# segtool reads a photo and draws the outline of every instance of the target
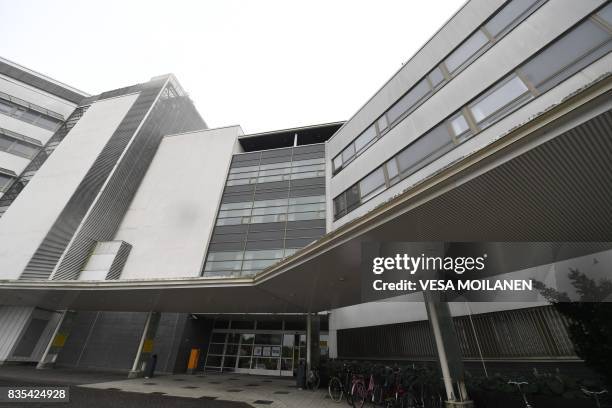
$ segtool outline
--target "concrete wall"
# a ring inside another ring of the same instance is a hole
[[[132,247],[120,279],[162,278],[199,276],[202,266],[208,241],[214,225],[217,210],[237,138],[242,132],[238,126],[207,130],[167,136],[163,139],[147,173],[118,230],[115,239],[128,242]]]
[[[17,279],[57,218],[102,149],[136,99],[137,93],[94,103],[57,148],[5,213],[0,220],[0,279]]]

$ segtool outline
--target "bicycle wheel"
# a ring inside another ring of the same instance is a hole
[[[313,378],[312,385],[312,390],[318,390],[320,386],[320,382],[321,382],[319,375],[317,375]]]
[[[341,381],[338,377],[333,377],[329,382],[328,388],[328,392],[331,400],[337,403],[339,403],[342,399],[343,393],[343,389]]]
[[[365,386],[363,382],[359,381],[354,384],[351,393],[353,397],[353,406],[357,408],[362,408],[364,405],[367,398],[367,391]]]

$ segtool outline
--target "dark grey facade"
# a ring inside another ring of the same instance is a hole
[[[325,234],[325,144],[308,145],[245,153],[234,155],[209,248],[203,276],[247,276],[252,275],[314,241]]]

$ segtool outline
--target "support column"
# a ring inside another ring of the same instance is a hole
[[[430,292],[424,292],[425,301],[428,317],[434,336],[441,369],[446,392],[447,400],[445,404],[447,408],[456,407],[473,407],[473,402],[469,400],[465,384],[462,358],[448,304],[439,300],[437,295]],[[454,387],[454,381],[457,385],[457,392]]]
[[[306,371],[308,372],[311,368],[311,364],[312,354],[311,350],[312,346],[312,323],[311,314],[307,312],[306,319]]]
[[[132,368],[128,375],[128,378],[134,378],[142,376],[145,371],[147,363],[148,363],[153,350],[154,340],[159,323],[161,315],[159,312],[149,312],[144,327],[143,332]]]
[[[76,312],[68,310],[63,312],[62,316],[40,360],[36,367],[38,369],[44,369],[53,368],[54,365],[59,354],[63,348],[69,335],[76,317]]]
[[[308,313],[306,317],[306,367],[307,371],[313,368],[318,368],[320,357],[320,317],[316,314]]]

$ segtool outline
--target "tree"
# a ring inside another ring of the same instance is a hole
[[[604,381],[612,387],[612,304],[610,300],[612,293],[612,282],[604,278],[597,282],[575,269],[571,269],[569,276],[571,282],[579,296],[579,300],[573,302],[568,295],[547,287],[542,282],[536,282],[535,286],[548,301],[552,303],[557,310],[569,320],[568,330],[570,338],[573,342],[577,355],[583,359],[586,365],[604,377]]]

